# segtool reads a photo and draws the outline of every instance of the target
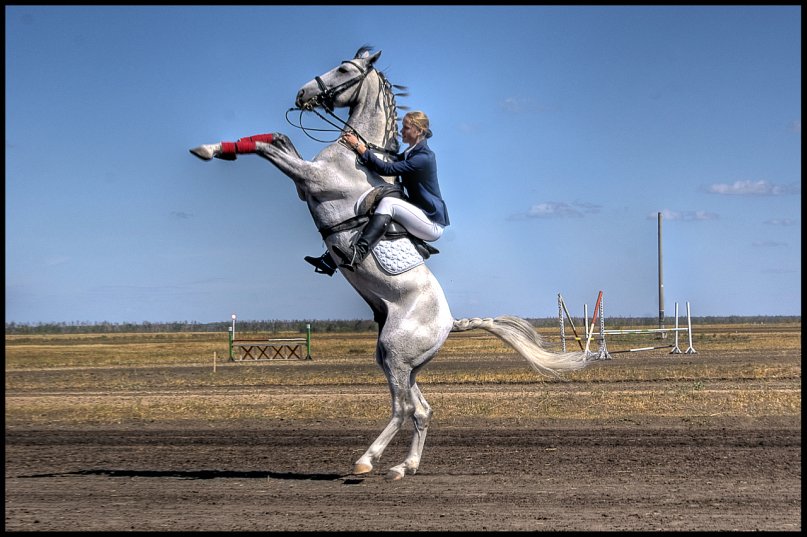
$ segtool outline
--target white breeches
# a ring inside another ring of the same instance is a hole
[[[413,235],[425,241],[434,241],[440,238],[444,230],[442,226],[431,221],[421,209],[408,202],[398,198],[390,197],[384,197],[378,205],[375,211],[376,214],[385,214],[391,216],[393,220],[401,224]]]

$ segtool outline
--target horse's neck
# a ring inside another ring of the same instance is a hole
[[[385,92],[389,90],[383,87],[384,83],[380,76],[376,75],[367,78],[361,89],[361,93],[356,104],[351,108],[348,123],[366,142],[387,149],[397,149],[397,144],[394,113],[392,99],[385,99]]]
[[[337,142],[327,147],[315,160],[325,163],[327,171],[319,176],[316,187],[312,184],[308,184],[309,192],[307,199],[312,215],[318,227],[330,226],[343,221],[355,215],[354,210],[355,202],[369,188],[383,184],[383,179],[376,174],[357,168],[354,154],[346,155],[344,146]],[[380,86],[383,82],[378,75],[366,78],[366,83],[362,85],[357,103],[351,107],[347,123],[366,142],[382,148],[397,149],[397,143],[393,105],[391,99],[386,99]],[[388,125],[389,116],[393,123]]]

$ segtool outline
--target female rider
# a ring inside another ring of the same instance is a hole
[[[396,180],[404,189],[407,196],[406,200],[390,196],[382,198],[370,220],[346,253],[338,247],[333,248],[343,261],[339,266],[352,271],[361,263],[380,240],[391,220],[400,223],[408,232],[416,237],[429,242],[438,240],[449,223],[446,205],[441,195],[437,175],[436,156],[425,141],[432,136],[428,117],[423,112],[415,111],[406,114],[403,119],[402,140],[410,146],[392,162],[385,162],[377,157],[351,132],[344,133],[342,137],[343,142],[358,153],[361,162],[370,169],[384,176],[399,176]]]

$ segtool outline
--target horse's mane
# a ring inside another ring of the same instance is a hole
[[[390,83],[384,72],[376,68],[375,70],[379,77],[381,83],[380,88],[384,93],[384,98],[389,106],[389,109],[387,121],[393,125],[393,132],[387,149],[396,153],[399,151],[400,147],[398,140],[399,133],[398,122],[402,120],[398,115],[398,109],[407,110],[407,106],[397,106],[396,97],[401,96],[408,96],[407,92],[397,93],[393,90],[406,90],[406,86],[395,85]],[[355,59],[367,59],[375,49],[372,45],[366,44],[360,47],[355,55]]]
[[[390,83],[383,72],[376,70],[381,83],[381,87],[390,106],[389,107],[387,122],[392,124],[393,128],[392,136],[387,148],[397,154],[400,147],[398,140],[399,131],[398,127],[398,123],[401,119],[398,115],[398,106],[396,100],[396,94],[393,90],[395,86]]]

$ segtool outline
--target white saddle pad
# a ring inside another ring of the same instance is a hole
[[[405,272],[423,263],[424,259],[418,252],[410,240],[405,237],[393,240],[382,240],[373,248],[372,253],[384,271],[390,274],[395,275]]]

